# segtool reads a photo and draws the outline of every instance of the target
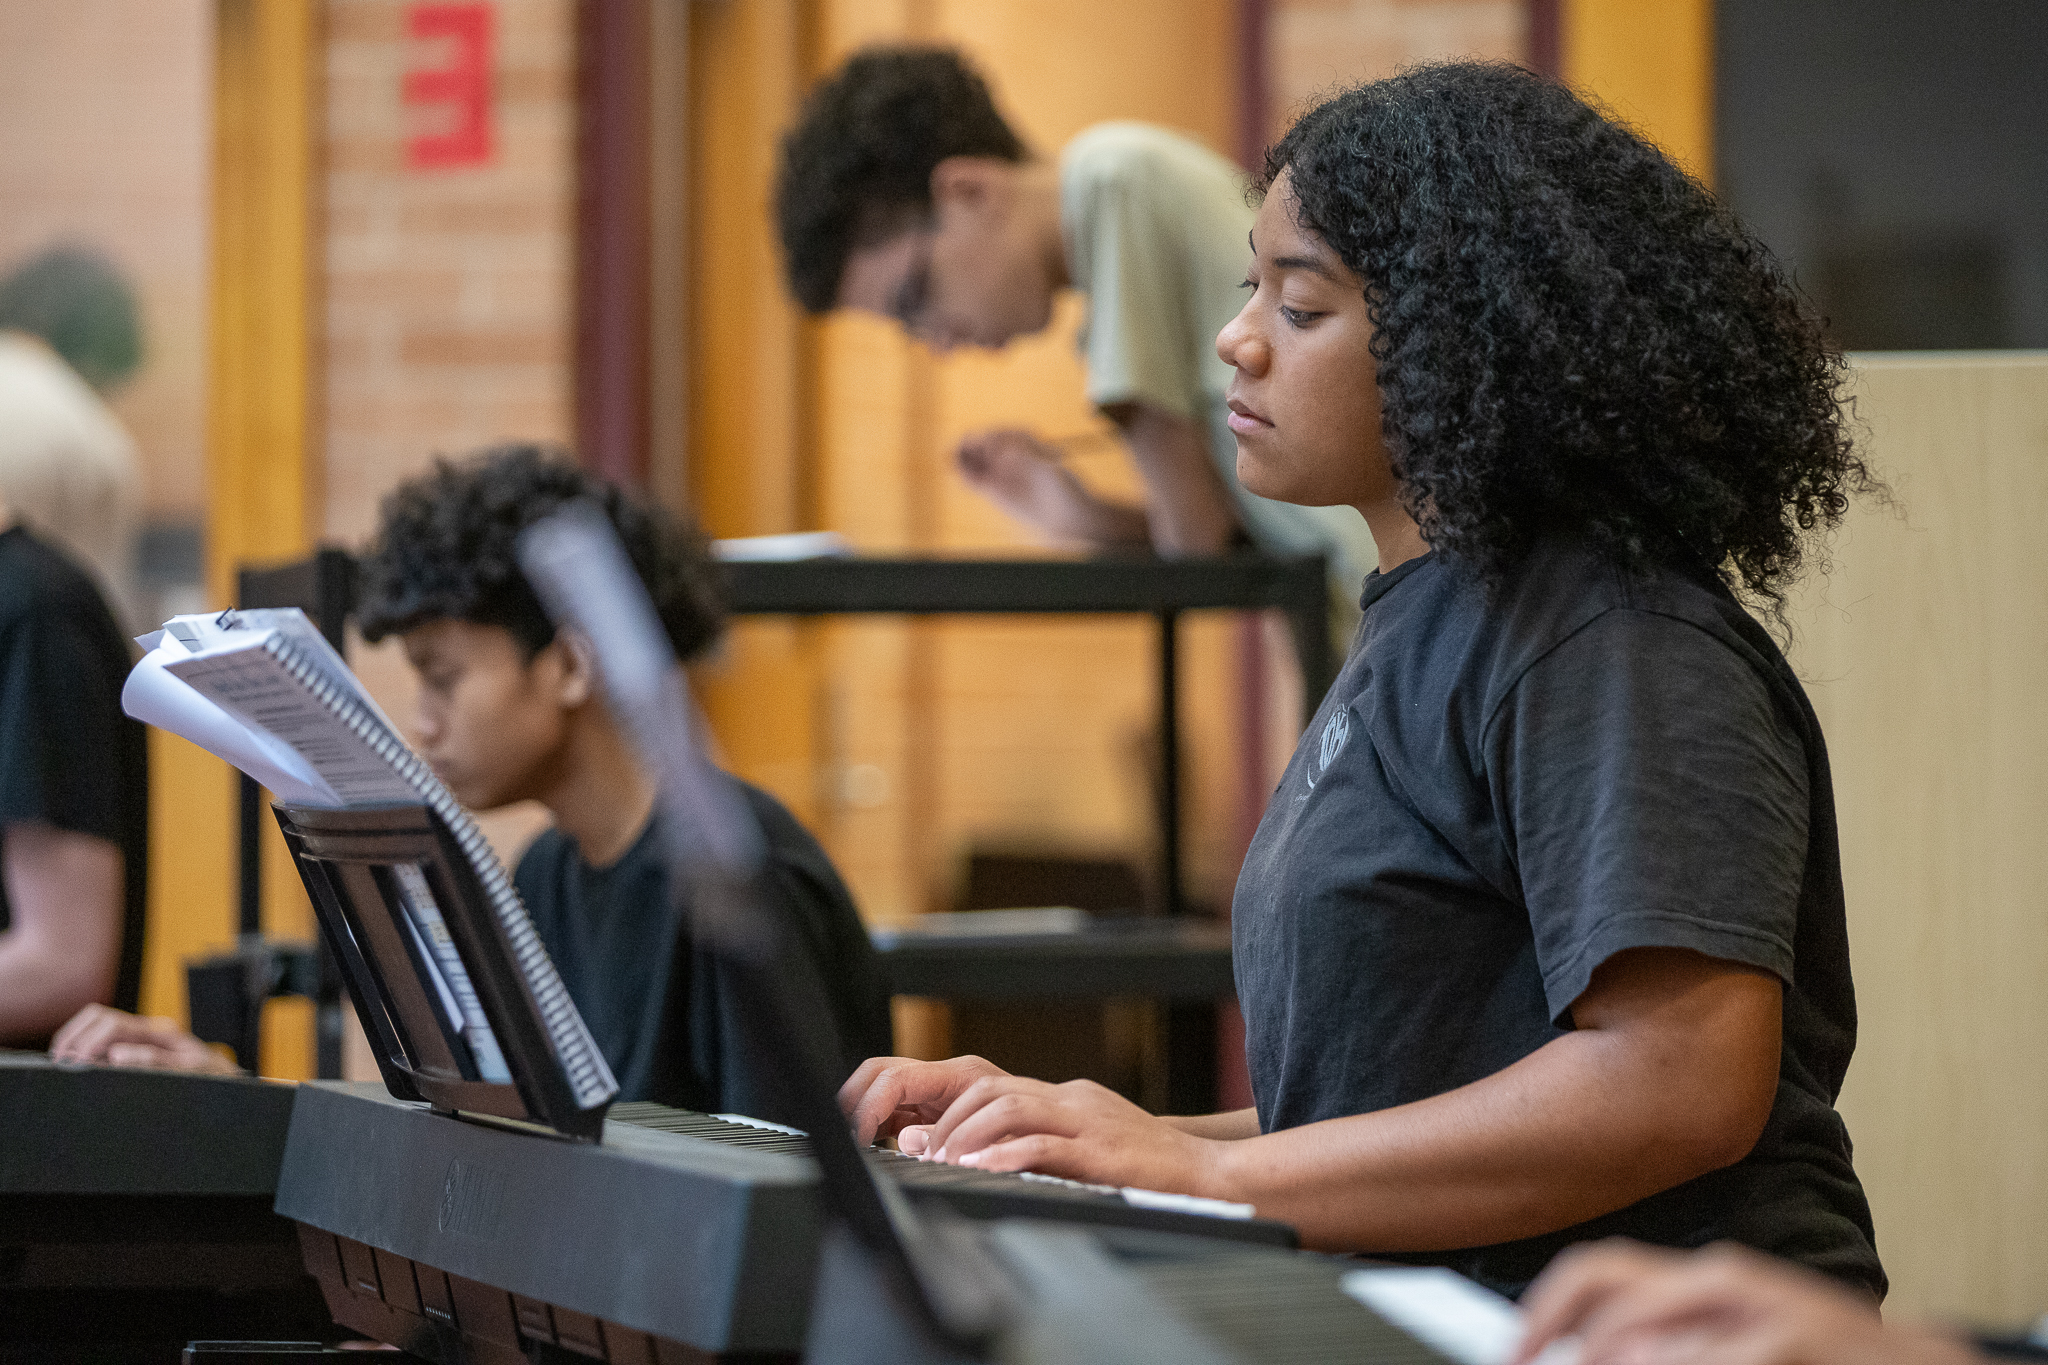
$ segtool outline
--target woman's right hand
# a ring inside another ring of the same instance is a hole
[[[919,1156],[925,1151],[925,1132],[965,1090],[981,1079],[1009,1074],[979,1056],[965,1056],[934,1062],[898,1057],[876,1057],[863,1062],[839,1090],[839,1103],[861,1145],[873,1142],[879,1136],[897,1136],[902,1151]]]

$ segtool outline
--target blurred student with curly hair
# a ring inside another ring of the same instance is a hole
[[[1234,901],[1236,972],[1256,1107],[1230,1114],[1157,1119],[1098,1087],[1014,1078],[979,1060],[870,1059],[841,1093],[858,1129],[958,1163],[1217,1196],[1296,1224],[1310,1245],[1447,1265],[1515,1294],[1565,1245],[1612,1234],[1683,1248],[1730,1240],[1804,1263],[1874,1304],[1886,1286],[1836,1098],[1854,1046],[1855,1014],[1828,759],[1813,709],[1752,604],[1768,617],[1852,495],[1877,489],[1841,427],[1842,363],[1768,251],[1653,146],[1555,83],[1510,66],[1430,66],[1343,93],[1305,115],[1269,154],[1242,311],[1219,334],[1243,484],[1268,499],[1357,507],[1378,547],[1352,652],[1274,794],[1244,865]]]
[[[1252,219],[1242,170],[1185,134],[1140,122],[1108,122],[1083,130],[1051,162],[1035,159],[1002,117],[981,77],[949,48],[883,47],[859,52],[813,91],[781,148],[776,211],[790,288],[809,313],[849,308],[886,316],[936,350],[999,346],[1048,326],[1057,293],[1070,287],[1088,298],[1081,343],[1089,401],[1115,423],[1145,485],[1142,508],[1096,495],[1065,466],[1059,449],[1027,431],[1003,430],[971,434],[957,451],[956,464],[972,486],[1048,539],[1101,547],[1147,545],[1164,555],[1214,554],[1246,541],[1273,552],[1328,554],[1341,627],[1355,620],[1354,596],[1373,554],[1365,528],[1350,507],[1276,502],[1246,488],[1237,475],[1224,398],[1231,371],[1214,353],[1213,336],[1237,312],[1241,256]]]
[[[750,1056],[722,968],[696,946],[671,897],[653,823],[654,787],[599,692],[589,649],[579,637],[557,631],[518,567],[514,546],[520,531],[574,499],[591,499],[608,514],[681,659],[699,657],[718,638],[724,619],[722,589],[703,537],[658,507],[582,471],[557,451],[508,445],[459,462],[442,461],[386,498],[378,539],[362,562],[363,586],[357,617],[366,640],[396,636],[420,683],[412,738],[453,793],[473,810],[536,800],[555,818],[519,860],[514,880],[541,938],[619,1082],[621,1098],[774,1118],[771,1088]],[[890,1041],[887,989],[849,893],[817,841],[768,792],[740,783],[768,838],[771,879],[805,952],[792,967],[819,996],[816,1015],[847,1069]],[[174,1026],[95,1007],[68,1024],[51,1049],[65,1058],[212,1069],[228,1065]]]

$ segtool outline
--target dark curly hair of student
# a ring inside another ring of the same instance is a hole
[[[1885,492],[1852,447],[1841,409],[1848,372],[1811,309],[1767,248],[1651,143],[1553,81],[1505,64],[1430,64],[1337,95],[1302,117],[1267,155],[1260,190],[1288,175],[1289,208],[1365,282],[1387,445],[1405,505],[1432,546],[1497,588],[1539,537],[1572,535],[1624,571],[1663,565],[1712,571],[1782,625],[1784,592],[1856,495]]]
[[[536,444],[511,444],[486,449],[459,460],[438,459],[430,471],[397,487],[382,503],[379,536],[362,558],[358,621],[364,638],[372,642],[444,618],[504,628],[520,643],[529,659],[554,639],[556,631],[517,563],[515,541],[522,530],[566,503],[581,498],[598,504],[609,518],[650,595],[678,657],[688,660],[702,653],[719,635],[725,616],[722,577],[702,533],[648,500],[580,469],[565,451]]]
[[[775,198],[789,288],[803,308],[817,315],[833,308],[847,261],[854,249],[874,245],[929,218],[932,209],[931,176],[938,163],[952,156],[982,156],[1017,162],[1027,159],[1026,147],[997,112],[986,84],[956,50],[938,47],[877,47],[860,51],[810,93],[795,125],[782,140]]]

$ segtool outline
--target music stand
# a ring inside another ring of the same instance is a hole
[[[494,906],[469,857],[441,817],[425,804],[334,810],[279,806],[273,808],[392,1094],[448,1113],[510,1121],[583,1141],[598,1142],[616,1085],[522,911],[511,922]]]

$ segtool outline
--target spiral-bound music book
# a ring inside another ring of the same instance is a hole
[[[123,690],[127,714],[188,739],[245,771],[277,797],[280,823],[393,1092],[449,1109],[538,1122],[573,1135],[594,1136],[617,1085],[546,953],[508,874],[475,821],[411,747],[301,611],[290,608],[177,617],[142,642],[147,651]]]

